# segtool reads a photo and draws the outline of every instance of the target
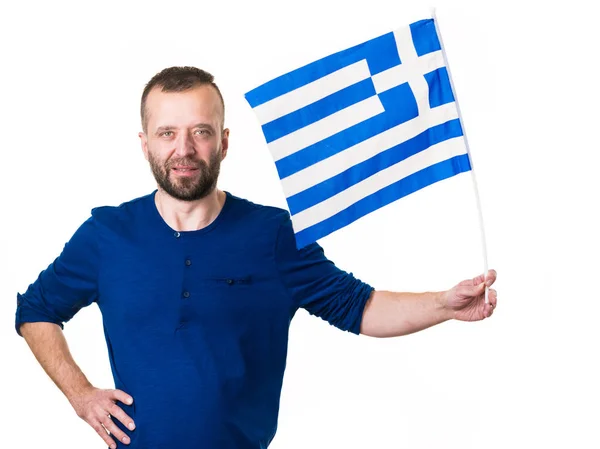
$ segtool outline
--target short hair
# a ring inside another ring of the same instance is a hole
[[[161,87],[163,92],[180,92],[204,85],[210,85],[216,90],[219,96],[224,114],[225,108],[223,97],[218,87],[214,81],[214,77],[211,73],[195,67],[187,66],[180,67],[177,66],[164,69],[152,77],[145,87],[142,94],[140,111],[143,131],[147,133],[147,125],[146,102],[149,92],[155,87]]]

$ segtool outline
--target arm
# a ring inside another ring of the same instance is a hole
[[[45,322],[21,324],[20,331],[34,355],[44,370],[72,404],[77,396],[93,387],[75,362],[72,357],[62,331],[58,325]]]
[[[453,314],[442,305],[442,293],[437,292],[417,293],[400,293],[385,291],[374,291],[366,305],[363,315],[360,332],[365,335],[375,337],[389,337],[405,335],[420,331],[453,318]]]
[[[323,248],[315,242],[298,250],[291,220],[289,214],[285,213],[279,228],[275,248],[275,259],[281,280],[297,308],[303,308],[312,315],[317,316],[339,329],[356,334],[360,334],[360,324],[364,308],[374,288],[358,279],[352,274],[342,270],[326,257]]]
[[[371,286],[338,268],[325,257],[323,249],[315,242],[297,251],[293,228],[289,215],[285,215],[279,230],[275,251],[277,264],[283,282],[298,306],[304,308],[313,315],[319,316],[340,329],[375,337],[388,337],[405,335],[419,331],[451,319],[470,321],[480,320],[490,316],[497,300],[495,290],[489,290],[489,304],[484,303],[485,285],[491,286],[496,278],[496,272],[491,269],[484,285],[484,275],[461,282],[449,291],[425,293],[398,293],[374,290]]]
[[[483,275],[463,281],[450,290],[441,292],[411,293],[397,293],[385,291],[374,291],[366,304],[361,323],[361,334],[376,337],[392,337],[405,335],[420,331],[432,326],[451,319],[457,319],[463,321],[477,321],[491,316],[497,303],[497,295],[495,290],[489,289],[489,305],[484,302],[485,287],[494,284],[497,273],[491,269],[485,283]]]
[[[118,400],[127,404],[133,404],[133,398],[121,390],[103,390],[93,387],[72,357],[62,330],[58,325],[46,322],[30,322],[21,324],[20,331],[38,361],[44,370],[57,386],[65,395],[80,418],[87,422],[103,439],[109,447],[116,448],[116,444],[104,429],[110,430],[112,436],[117,438],[125,444],[129,444],[129,438],[115,424],[108,415],[116,418],[131,430],[135,428],[134,421],[114,402]]]
[[[45,371],[67,398],[79,416],[98,432],[109,447],[117,447],[111,436],[115,437],[127,444],[129,439],[110,417],[112,415],[132,430],[133,422],[115,402],[119,400],[126,404],[132,404],[132,398],[127,394],[118,390],[101,390],[93,387],[72,358],[62,331],[63,323],[67,322],[83,307],[90,305],[97,297],[97,286],[98,254],[94,222],[91,218],[81,226],[65,246],[60,256],[41,273],[36,281],[30,285],[25,294],[18,294],[15,322],[16,331],[24,338],[35,356]]]

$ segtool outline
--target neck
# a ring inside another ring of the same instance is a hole
[[[211,224],[217,217],[221,211],[225,202],[226,197],[226,193],[215,188],[210,194],[200,200],[190,201],[182,201],[172,197],[159,188],[155,196],[155,202],[158,212],[166,223],[173,229],[177,231],[192,231],[201,229]]]

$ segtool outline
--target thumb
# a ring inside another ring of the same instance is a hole
[[[475,297],[480,295],[484,293],[485,289],[485,284],[483,281],[482,283],[472,286],[464,286],[463,289],[462,293],[466,296],[470,296]]]

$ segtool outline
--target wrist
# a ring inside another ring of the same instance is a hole
[[[86,379],[76,385],[74,385],[70,388],[64,392],[64,393],[68,400],[72,404],[78,401],[81,397],[87,394],[95,388],[90,382]]]
[[[434,293],[434,301],[436,305],[437,310],[439,311],[442,316],[444,320],[449,320],[455,318],[454,311],[448,307],[448,291],[440,291]]]

